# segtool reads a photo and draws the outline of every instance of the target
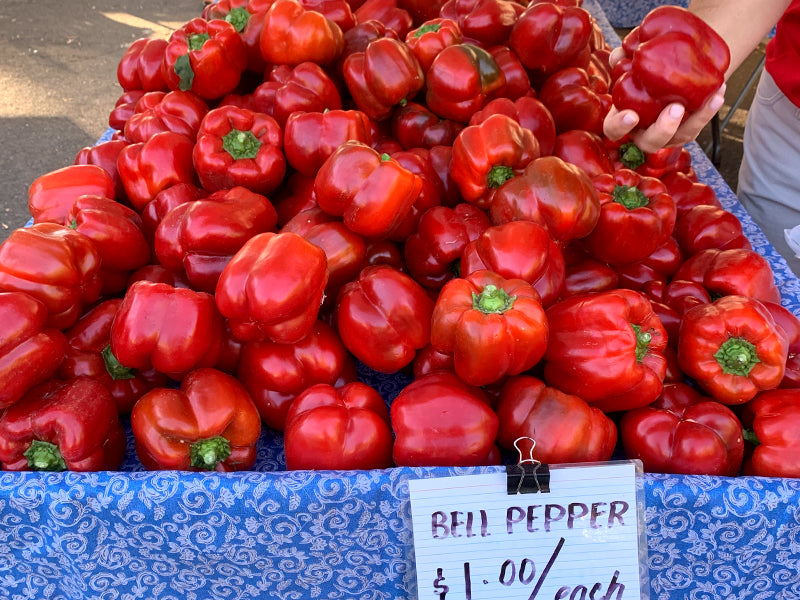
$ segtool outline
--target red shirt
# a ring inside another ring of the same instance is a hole
[[[777,24],[775,35],[769,42],[766,49],[766,70],[772,76],[780,90],[796,105],[800,108],[800,0],[793,0]]]

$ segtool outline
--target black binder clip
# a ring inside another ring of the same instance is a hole
[[[532,456],[536,441],[528,437],[522,437],[515,440],[514,445],[519,454],[519,460],[517,464],[506,466],[507,477],[507,494],[544,493],[550,492],[550,470],[548,465],[541,462]],[[519,445],[520,440],[529,440],[531,444],[527,457],[523,458],[523,452]]]

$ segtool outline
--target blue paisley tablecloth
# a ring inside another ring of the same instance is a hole
[[[407,480],[491,471],[503,468],[407,468],[352,472],[285,472],[281,438],[267,429],[262,436],[257,464],[253,472],[230,474],[144,472],[131,445],[121,472],[87,473],[0,473],[0,599],[194,600],[309,599],[407,600],[417,597]],[[652,600],[800,600],[800,480],[749,477],[731,478],[646,474],[645,479],[648,562]],[[724,206],[738,215],[755,247],[771,260],[787,306],[800,315],[800,284],[781,257],[774,251],[697,145],[690,146],[700,179],[714,186]],[[376,386],[389,402],[410,380],[400,376],[384,376],[362,368],[361,378]],[[597,17],[610,41],[619,43],[596,0],[584,2]]]

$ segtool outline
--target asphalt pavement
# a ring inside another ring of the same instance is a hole
[[[12,230],[25,224],[29,217],[27,202],[27,189],[38,176],[73,163],[79,149],[96,142],[108,127],[108,116],[122,90],[116,79],[117,65],[125,50],[134,40],[144,37],[168,37],[173,30],[202,12],[204,0],[142,0],[133,2],[117,0],[0,0],[0,173],[0,241],[5,239]]]

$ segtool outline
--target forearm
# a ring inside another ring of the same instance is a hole
[[[688,9],[701,18],[720,34],[729,46],[731,53],[731,65],[726,74],[726,78],[738,68],[769,32],[789,5],[791,0],[691,0]]]

